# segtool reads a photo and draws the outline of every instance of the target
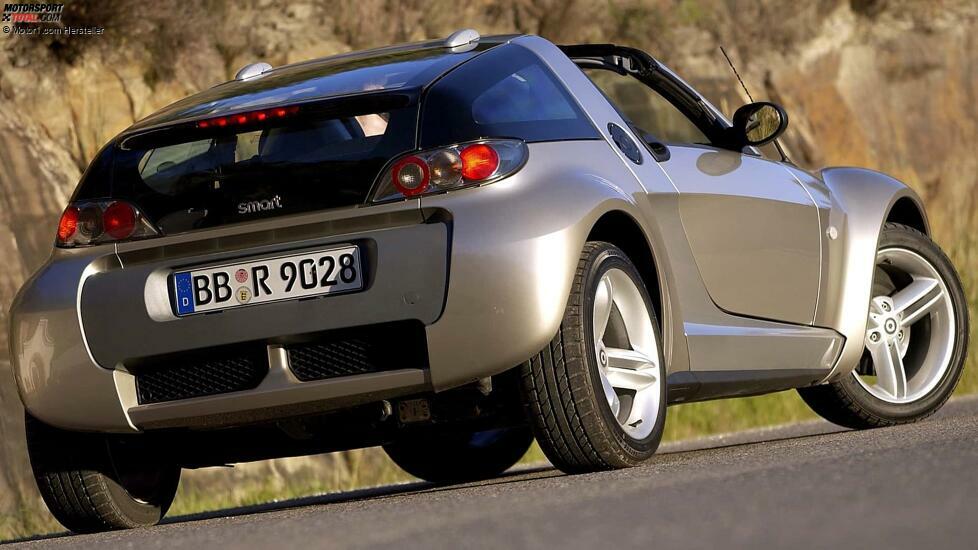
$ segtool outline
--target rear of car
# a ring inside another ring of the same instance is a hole
[[[123,432],[171,428],[236,426],[460,386],[501,372],[523,361],[546,341],[533,312],[509,307],[509,321],[487,334],[491,321],[465,311],[469,288],[450,288],[449,282],[512,294],[521,303],[539,287],[520,273],[522,258],[502,252],[513,238],[503,230],[497,252],[486,242],[482,259],[465,252],[471,243],[458,241],[457,218],[473,207],[466,193],[479,193],[519,172],[533,162],[533,143],[599,139],[597,131],[545,63],[532,51],[503,37],[464,48],[446,48],[439,42],[360,53],[284,67],[252,79],[229,82],[182,101],[140,122],[109,143],[90,165],[62,217],[53,258],[25,285],[12,310],[12,350],[22,397],[31,415],[63,429]],[[514,264],[506,278],[487,286],[469,276],[485,261]],[[441,200],[426,209],[424,199],[457,194],[462,198],[457,211]],[[463,227],[460,234],[492,233],[493,222],[478,214],[479,228]],[[481,332],[480,350],[467,347],[466,339]]]
[[[482,38],[463,44],[434,42],[362,52],[293,65],[226,83],[176,103],[139,122],[106,145],[86,171],[60,221],[54,253],[20,291],[10,311],[11,357],[27,417],[30,458],[44,499],[59,521],[76,532],[151,525],[164,515],[175,494],[180,469],[380,445],[407,471],[431,481],[495,475],[517,462],[532,442],[514,368],[544,348],[558,329],[585,236],[598,215],[595,199],[563,191],[609,192],[597,170],[614,179],[631,175],[552,68],[553,56],[570,64],[554,45],[533,37]]]

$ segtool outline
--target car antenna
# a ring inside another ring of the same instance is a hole
[[[720,49],[722,53],[746,94],[752,104],[754,101],[747,87],[729,56],[721,44]],[[775,139],[774,144],[781,157],[783,162],[791,163],[790,159],[786,155],[781,145],[777,139]]]

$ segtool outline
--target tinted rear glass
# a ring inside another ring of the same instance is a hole
[[[377,98],[365,96],[344,106],[339,116],[336,108],[324,108],[316,104],[305,104],[293,117],[270,124],[252,125],[238,129],[228,128],[202,130],[187,125],[128,139],[105,151],[86,175],[76,200],[98,198],[106,193],[113,198],[129,200],[138,206],[166,235],[266,217],[340,207],[362,203],[379,171],[390,159],[415,147],[417,104],[412,96],[385,94]]]
[[[263,108],[273,105],[289,104],[368,91],[395,90],[424,86],[456,65],[469,59],[492,44],[486,44],[475,50],[456,54],[443,48],[402,47],[355,53],[282,67],[256,78],[243,81],[230,81],[177,102],[141,121],[134,127],[141,128],[171,122],[190,117],[216,116],[238,111]]]
[[[548,67],[533,53],[519,45],[507,44],[493,49],[453,70],[430,88],[425,97],[421,133],[421,146],[425,148],[489,137],[521,138],[527,141],[549,141],[567,139],[591,139],[599,137],[595,129]]]

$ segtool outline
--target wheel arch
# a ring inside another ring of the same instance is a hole
[[[843,228],[840,238],[827,240],[822,289],[814,325],[835,329],[846,338],[835,367],[825,380],[833,380],[850,372],[857,364],[862,354],[876,255],[882,229],[887,222],[903,223],[929,235],[929,224],[920,198],[905,184],[885,174],[868,169],[845,167],[836,167],[823,170],[820,174],[831,195],[833,205],[829,223],[834,227]]]
[[[635,265],[650,295],[655,313],[661,326],[664,321],[662,303],[662,293],[657,263],[648,239],[638,222],[629,214],[621,210],[610,210],[601,215],[592,226],[586,241],[602,241],[610,243],[621,249]]]
[[[897,223],[911,227],[929,236],[930,232],[929,224],[924,210],[921,204],[913,197],[906,195],[898,198],[891,207],[885,220],[887,222]]]

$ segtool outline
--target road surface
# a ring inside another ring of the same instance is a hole
[[[861,432],[848,432],[827,423],[818,422],[667,445],[651,464],[629,470],[567,477],[547,467],[524,469],[490,482],[444,487],[416,483],[170,519],[168,523],[152,529],[83,536],[61,536],[24,542],[27,547],[128,548],[147,550],[158,548],[421,548],[541,548],[617,550],[623,548],[847,548],[973,548],[978,546],[978,398],[952,401],[938,416],[919,424]]]

